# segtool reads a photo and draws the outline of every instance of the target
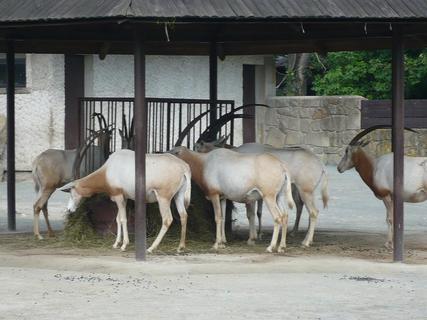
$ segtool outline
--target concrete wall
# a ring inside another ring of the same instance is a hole
[[[314,152],[327,164],[337,164],[341,158],[348,143],[360,130],[360,103],[365,98],[358,96],[346,96],[342,97],[336,96],[322,97],[272,97],[267,100],[271,108],[258,112],[258,141],[280,147],[287,145],[299,145],[306,146]],[[380,130],[372,133],[367,136],[371,142],[367,147],[370,152],[376,155],[380,155],[391,151],[390,130]],[[411,133],[405,133],[405,149],[407,154],[423,156],[427,155],[427,135],[423,134],[418,135]]]
[[[16,119],[16,170],[21,171],[26,171],[31,170],[31,164],[34,158],[41,152],[49,148],[64,148],[64,105],[65,101],[64,92],[64,60],[62,55],[42,55],[32,54],[26,56],[27,62],[27,86],[23,89],[17,89],[16,98],[16,109],[15,113]],[[0,93],[0,115],[6,116],[6,96],[4,88]]]

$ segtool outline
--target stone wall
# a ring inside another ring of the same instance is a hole
[[[257,111],[257,129],[258,141],[280,147],[287,145],[299,145],[306,146],[314,152],[327,164],[337,164],[341,158],[348,143],[360,130],[360,108],[361,102],[365,98],[358,96],[325,96],[323,97],[272,97],[267,101],[271,108]],[[369,151],[378,156],[391,151],[390,130],[378,130],[366,136],[371,142],[368,146]],[[405,133],[405,150],[407,154],[423,156],[427,154],[427,135],[421,134]]]

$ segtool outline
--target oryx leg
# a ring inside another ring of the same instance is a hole
[[[185,207],[185,203],[184,196],[185,192],[180,190],[174,199],[176,206],[178,212],[180,216],[181,228],[181,235],[179,245],[177,251],[180,252],[185,248],[187,221],[187,219],[188,215]]]
[[[383,199],[383,201],[386,207],[386,221],[388,225],[388,229],[387,240],[385,244],[385,247],[389,249],[393,249],[393,202],[392,197],[388,196]]]
[[[222,215],[221,226],[221,242],[222,244],[226,244],[227,243],[225,229],[226,211],[226,199],[222,199],[221,202],[221,211]]]
[[[258,239],[261,240],[262,238],[262,217],[263,205],[263,201],[262,199],[257,201],[257,208],[258,226]]]
[[[118,213],[116,217],[117,230],[116,239],[114,245],[113,243],[113,248],[116,249],[120,246],[122,235],[122,229],[120,221],[120,217]]]
[[[279,231],[279,227],[281,226],[282,222],[283,221],[281,212],[277,205],[276,200],[276,199],[268,197],[265,197],[264,200],[273,218],[274,224],[274,226],[272,238],[269,246],[267,249],[268,252],[272,252],[276,248],[278,239]]]
[[[248,242],[247,240],[248,245],[254,245],[257,238],[257,234],[255,224],[255,201],[252,201],[245,204],[246,208],[246,212],[249,223],[249,237]]]
[[[48,217],[48,202],[47,200],[42,209],[46,223],[48,230],[48,236],[50,237],[54,237],[55,235],[53,230],[50,224]]]
[[[306,206],[307,209],[309,213],[309,227],[305,238],[302,243],[303,246],[308,247],[312,244],[318,215],[318,211],[315,205],[313,193],[301,192],[300,191],[300,195],[302,200]]]
[[[284,251],[286,247],[287,225],[288,225],[288,214],[286,210],[286,205],[285,194],[284,192],[280,192],[277,199],[278,206],[281,212],[282,222],[282,235],[278,250],[279,253]]]
[[[159,204],[159,208],[162,220],[162,226],[155,240],[152,244],[147,251],[151,253],[157,248],[172,223],[173,219],[172,213],[170,207],[170,200],[157,196],[158,204]]]
[[[120,194],[121,195],[113,196],[112,195],[111,200],[115,202],[118,208],[118,217],[115,219],[118,224],[117,236],[116,241],[112,247],[117,248],[119,244],[120,240],[119,233],[119,227],[120,225],[123,231],[123,240],[122,245],[120,249],[123,251],[125,251],[128,244],[129,244],[129,240],[127,224],[126,205],[126,200],[124,196]]]
[[[293,228],[289,235],[291,236],[295,236],[298,231],[299,227],[300,220],[302,213],[304,205],[304,203],[301,198],[298,189],[294,186],[296,185],[292,184],[292,194],[296,207],[296,217],[295,222]]]
[[[47,202],[54,190],[48,190],[44,189],[40,191],[38,195],[39,195],[33,206],[34,213],[33,228],[34,234],[39,240],[43,239],[43,238],[40,233],[39,222],[40,211],[45,207],[45,204],[47,207]],[[48,227],[49,232],[52,232],[50,226],[49,222],[48,221],[47,214],[46,212],[45,217]],[[47,213],[47,208],[46,211]]]
[[[222,242],[222,235],[221,226],[222,218],[221,207],[220,198],[218,194],[209,197],[209,198],[212,203],[215,215],[216,229],[216,240],[213,247],[216,250],[221,247],[224,247],[224,244]]]

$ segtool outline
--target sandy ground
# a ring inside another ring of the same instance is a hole
[[[265,253],[267,239],[252,247],[247,246],[242,231],[248,226],[243,212],[236,213],[235,229],[240,231],[227,248],[217,254],[210,249],[211,243],[196,247],[192,239],[188,242],[188,249],[184,255],[175,255],[176,240],[166,239],[157,254],[149,257],[148,262],[135,262],[132,246],[127,254],[112,250],[109,244],[101,248],[82,249],[62,246],[57,239],[47,239],[36,243],[29,234],[10,234],[6,232],[5,205],[5,184],[0,184],[0,246],[0,319],[122,319],[129,316],[140,319],[381,319],[427,319],[427,305],[423,302],[427,296],[427,203],[406,206],[405,227],[405,264],[390,263],[392,254],[383,247],[386,232],[385,211],[382,203],[374,198],[354,171],[339,175],[334,168],[329,167],[331,200],[328,210],[321,210],[314,246],[304,250],[299,245],[304,236],[306,225],[306,213],[301,224],[303,231],[288,240],[288,247],[284,255]],[[18,182],[18,229],[24,232],[32,229],[31,203],[34,197],[31,181]],[[66,196],[57,192],[50,203],[50,214],[56,229],[61,230]],[[267,231],[272,223],[267,212],[262,219]]]
[[[302,257],[298,258],[256,254],[224,255],[204,254],[192,256],[153,256],[149,262],[137,263],[132,258],[99,256],[93,257],[31,255],[15,256],[1,256],[0,279],[0,319],[122,319],[129,317],[140,319],[426,319],[427,307],[423,301],[427,295],[427,266],[371,262],[348,258]]]

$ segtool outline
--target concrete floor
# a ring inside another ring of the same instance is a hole
[[[328,166],[330,203],[328,209],[323,209],[320,198],[320,191],[316,193],[317,204],[320,211],[317,227],[321,230],[344,230],[374,232],[380,232],[385,234],[387,229],[385,221],[385,208],[382,202],[375,198],[372,193],[362,181],[355,170],[348,171],[342,174],[338,173],[335,167]],[[25,180],[17,183],[17,231],[32,231],[32,204],[35,198],[32,180]],[[405,232],[427,233],[427,202],[416,204],[405,204]],[[62,229],[65,209],[68,198],[67,194],[57,191],[53,195],[49,203],[49,210],[50,220],[56,230]],[[7,230],[6,199],[6,185],[3,181],[0,185],[0,232]],[[236,219],[235,228],[240,229],[247,229],[246,215],[242,205],[238,206],[239,210],[235,211],[234,218]],[[264,210],[263,223],[268,229],[272,224],[271,217],[267,210]],[[308,223],[308,213],[304,210],[300,225],[304,230]],[[290,226],[294,225],[295,209],[290,214]],[[45,231],[45,223],[41,221],[41,229]]]

